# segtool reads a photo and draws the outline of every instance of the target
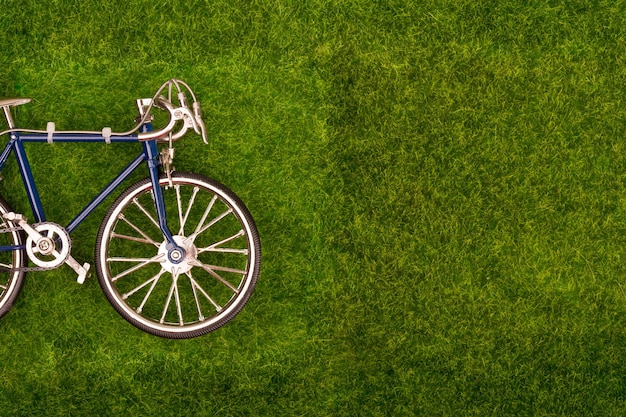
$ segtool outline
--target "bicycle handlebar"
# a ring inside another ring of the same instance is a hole
[[[108,131],[106,138],[113,136],[126,136],[134,134],[144,124],[152,120],[148,112],[155,106],[167,111],[169,115],[168,123],[162,128],[156,131],[137,133],[138,141],[156,140],[163,142],[172,142],[182,137],[190,127],[197,133],[201,135],[204,143],[208,144],[205,125],[202,118],[200,106],[192,90],[185,82],[175,79],[170,79],[160,87],[152,98],[138,100],[137,104],[139,108],[140,116],[138,123],[133,129],[127,132],[111,132],[111,128],[104,128],[102,132],[90,131],[59,131],[55,133],[76,134],[99,134]],[[54,131],[54,125],[52,130],[23,129],[14,127],[9,118],[9,129],[1,132],[0,136],[13,132],[22,132],[53,135]],[[178,91],[178,100],[180,105],[177,107],[171,102],[172,86],[175,86]],[[193,101],[191,110],[188,104],[184,91],[181,86],[191,94]],[[170,100],[159,94],[168,87]],[[182,121],[182,126],[176,133],[172,133],[178,121]],[[10,117],[9,112],[5,105],[4,112]]]
[[[201,135],[205,143],[208,143],[206,137],[206,129],[201,116],[200,104],[194,100],[193,106],[194,112],[192,113],[187,103],[184,93],[180,92],[178,96],[181,107],[176,107],[168,100],[164,96],[159,96],[153,100],[153,105],[166,111],[169,113],[169,119],[167,124],[159,130],[155,131],[138,133],[138,140],[143,141],[154,139],[170,140],[170,133],[172,141],[176,141],[184,135],[189,128],[193,128],[196,133]],[[178,132],[172,133],[178,121],[182,121],[182,126]]]
[[[159,139],[168,136],[173,129],[175,125],[177,120],[174,116],[175,109],[172,103],[171,103],[163,97],[159,95],[152,103],[156,106],[164,110],[168,111],[169,115],[169,119],[167,125],[161,129],[156,131],[138,133],[138,140],[143,141],[154,139]]]

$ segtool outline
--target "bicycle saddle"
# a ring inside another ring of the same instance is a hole
[[[32,100],[29,98],[3,98],[5,99],[0,99],[0,108],[3,107],[16,106],[28,103]]]

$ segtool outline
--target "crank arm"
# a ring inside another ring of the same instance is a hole
[[[44,237],[32,227],[28,223],[25,217],[21,214],[10,212],[1,216],[5,219],[18,224],[28,235],[32,239],[36,242]]]
[[[10,212],[3,215],[2,217],[7,220],[18,224],[28,235],[34,242],[38,242],[45,237],[42,235],[30,225],[28,223],[25,217],[21,214]],[[90,264],[86,263],[81,266],[70,254],[64,263],[69,266],[78,274],[77,281],[79,284],[83,284],[88,274],[90,268]]]

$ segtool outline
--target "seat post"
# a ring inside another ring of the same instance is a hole
[[[12,118],[10,110],[10,106],[7,105],[2,107],[3,110],[6,118],[9,129],[11,129],[15,128],[15,125]]]

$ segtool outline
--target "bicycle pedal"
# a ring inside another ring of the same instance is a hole
[[[23,220],[24,221],[26,220],[24,216],[21,214],[13,212],[9,212],[2,215],[3,218],[10,221],[18,222]]]
[[[90,263],[86,263],[81,266],[72,256],[69,256],[67,260],[66,259],[66,264],[72,268],[78,275],[77,277],[77,281],[79,284],[83,284],[88,275],[90,267]]]
[[[84,263],[82,267],[83,272],[79,273],[78,278],[77,276],[77,281],[79,284],[83,284],[87,278],[91,275],[89,269],[90,271],[90,264],[88,263]]]

